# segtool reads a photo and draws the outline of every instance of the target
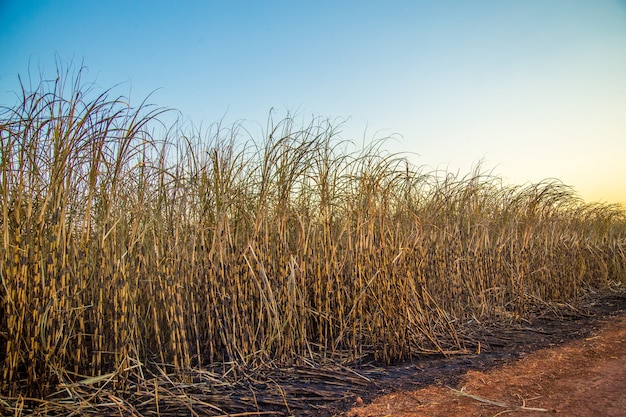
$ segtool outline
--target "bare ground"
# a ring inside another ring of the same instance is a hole
[[[198,370],[186,375],[184,380],[176,380],[177,375],[155,374],[147,368],[134,379],[127,378],[127,391],[115,392],[106,387],[90,383],[77,387],[80,398],[94,398],[91,402],[76,402],[71,398],[53,396],[45,400],[0,397],[0,415],[131,415],[159,415],[163,416],[190,415],[262,415],[324,417],[415,416],[497,416],[510,413],[516,416],[536,416],[556,413],[563,416],[626,416],[626,293],[622,291],[603,296],[597,295],[575,305],[542,305],[526,321],[514,316],[498,323],[466,323],[459,334],[466,350],[475,353],[449,356],[421,356],[408,363],[386,366],[370,362],[350,369],[339,364],[320,367],[313,364],[283,368],[270,365],[252,369],[231,366],[226,373],[231,375],[232,383],[217,383],[212,372]]]
[[[424,385],[419,362],[411,365],[398,375],[401,379],[412,378],[420,388],[411,390],[409,380],[397,389],[389,387],[367,405],[369,398],[355,397],[351,411],[339,410],[334,415],[351,417],[400,416],[408,417],[429,416],[498,416],[508,414],[519,416],[539,416],[555,414],[566,416],[626,416],[626,317],[623,297],[598,301],[589,314],[545,323],[535,322],[519,329],[517,336],[510,330],[500,332],[500,338],[509,342],[500,347],[500,354],[517,350],[518,355],[502,355],[502,362],[485,360],[478,355],[466,359],[474,364],[468,364],[468,371],[452,361],[457,372],[443,373],[439,379]],[[388,376],[394,378],[394,369],[389,369]],[[495,350],[488,355],[499,356]],[[561,334],[553,341],[555,333]]]

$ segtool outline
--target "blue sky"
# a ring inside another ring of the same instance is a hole
[[[342,1],[246,1],[240,0],[206,1],[0,1],[0,104],[11,104],[11,92],[19,89],[17,74],[37,73],[40,67],[48,74],[54,74],[56,54],[64,61],[84,62],[89,71],[86,78],[107,89],[115,85],[137,105],[154,90],[149,102],[177,109],[195,124],[246,119],[264,125],[270,108],[307,115],[346,119],[343,136],[347,139],[400,134],[386,146],[391,152],[408,151],[416,164],[466,174],[478,161],[509,183],[520,184],[555,177],[574,187],[586,200],[626,203],[626,0]]]

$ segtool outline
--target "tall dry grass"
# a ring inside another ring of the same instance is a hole
[[[567,186],[555,181],[523,186],[507,186],[479,169],[465,177],[424,172],[401,155],[386,154],[380,141],[361,149],[341,139],[340,126],[320,118],[269,120],[266,130],[257,137],[238,124],[201,130],[171,128],[158,136],[160,110],[142,104],[136,109],[108,90],[98,95],[78,74],[64,73],[29,90],[23,87],[19,104],[2,109],[0,121],[1,156],[0,337],[0,391],[8,395],[45,396],[78,380],[91,381],[136,369],[141,364],[169,364],[180,370],[224,362],[250,366],[264,362],[287,363],[357,362],[369,355],[386,362],[401,360],[422,353],[463,351],[465,341],[456,333],[466,320],[525,316],[538,302],[571,301],[589,289],[601,290],[626,278],[626,215],[618,206],[585,204]],[[123,390],[124,378],[116,378],[110,385]]]

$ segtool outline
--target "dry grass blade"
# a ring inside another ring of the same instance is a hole
[[[503,402],[490,400],[476,395],[470,394],[464,391],[464,389],[458,390],[448,387],[455,395],[470,398],[483,403],[499,407],[506,408],[510,411],[521,411],[544,412],[552,412],[552,410],[542,408],[528,407],[524,406],[520,406],[509,404]]]

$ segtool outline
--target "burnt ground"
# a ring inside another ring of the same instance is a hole
[[[464,375],[471,371],[485,372],[511,363],[541,349],[555,348],[572,341],[583,340],[598,331],[613,319],[626,313],[626,294],[614,294],[594,298],[576,308],[569,306],[559,309],[552,309],[530,320],[517,323],[501,323],[471,330],[473,342],[480,342],[481,349],[480,354],[463,355],[447,357],[435,356],[418,358],[412,362],[391,366],[364,365],[353,372],[349,370],[328,372],[292,368],[288,376],[282,372],[274,379],[281,382],[290,411],[294,415],[321,417],[345,415],[350,408],[366,404],[379,397],[398,392],[411,392],[428,386],[457,387]]]
[[[465,386],[490,398],[505,396],[513,392],[524,400],[537,398],[550,399],[559,398],[559,392],[577,392],[588,389],[589,375],[596,375],[595,389],[610,392],[623,388],[626,392],[626,292],[596,295],[575,305],[540,305],[530,320],[504,321],[497,323],[468,323],[459,335],[466,343],[467,350],[477,353],[444,357],[440,355],[421,356],[410,362],[391,366],[384,366],[373,362],[349,369],[340,365],[319,367],[314,364],[285,368],[269,365],[253,369],[245,369],[232,365],[227,372],[196,371],[179,381],[159,367],[160,375],[153,374],[146,379],[144,373],[128,381],[126,391],[118,392],[108,386],[108,380],[98,378],[99,382],[71,386],[83,401],[67,398],[64,390],[45,400],[0,397],[0,415],[156,415],[166,416],[189,415],[233,415],[246,416],[261,415],[322,417],[341,416],[465,416],[483,414],[458,408],[457,390]],[[539,378],[531,390],[523,392],[510,384],[527,380],[538,373],[541,379],[551,375],[549,384]],[[548,360],[531,362],[527,360],[549,351]],[[420,415],[434,401],[443,408]],[[562,367],[577,370],[578,374],[564,378]],[[612,325],[614,332],[601,337],[597,333]],[[224,374],[230,375],[230,382],[215,378]],[[495,387],[510,387],[506,393],[498,392]],[[495,379],[491,373],[503,370],[504,374]],[[606,402],[612,399],[605,394],[596,395]],[[584,396],[579,399],[578,406],[587,406]],[[394,405],[404,408],[390,412]],[[583,345],[571,347],[573,342]],[[484,386],[476,385],[478,379]],[[576,415],[583,415],[576,409]],[[523,368],[510,368],[519,365]]]

